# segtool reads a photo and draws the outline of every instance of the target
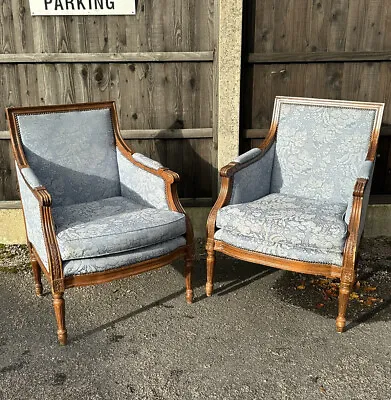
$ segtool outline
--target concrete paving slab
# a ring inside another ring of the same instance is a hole
[[[159,270],[131,278],[93,287],[69,289],[65,294],[69,346],[58,346],[50,294],[45,286],[47,295],[40,299],[34,296],[34,287],[30,270],[21,267],[14,269],[8,264],[0,273],[0,399],[271,399],[391,399],[391,274],[390,239],[385,239],[380,242],[366,241],[363,253],[362,269],[367,287],[377,287],[373,295],[381,299],[369,306],[352,299],[352,320],[346,333],[335,333],[336,299],[323,300],[321,288],[302,275],[274,270],[225,257],[217,257],[215,296],[204,297],[205,267],[204,253],[199,256],[194,270],[195,304],[186,305],[181,261]],[[320,301],[329,302],[324,307],[316,308]]]

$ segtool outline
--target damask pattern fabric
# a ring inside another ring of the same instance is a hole
[[[41,219],[39,202],[24,181],[18,166],[16,163],[16,169],[20,192],[21,199],[23,207],[28,239],[33,245],[43,263],[48,271],[49,270],[48,263],[48,255],[46,249]],[[34,187],[39,186],[38,181],[31,180],[31,185]],[[33,180],[32,176],[25,167],[24,172]]]
[[[138,153],[134,153],[133,156],[134,159],[144,165],[152,169],[157,170],[163,167],[160,163],[145,156],[145,155]]]
[[[233,161],[238,163],[243,164],[255,158],[261,154],[262,152],[262,150],[258,148],[254,148],[240,155],[233,160]]]
[[[120,195],[120,188],[111,115],[109,109],[97,110],[54,112],[39,114],[21,115],[17,116],[17,120],[24,151],[29,164],[41,183],[47,188],[52,197],[55,206],[87,202]]]
[[[322,249],[315,249],[296,246],[287,242],[271,243],[264,241],[257,235],[246,236],[230,231],[222,229],[215,232],[215,239],[220,240],[228,244],[247,250],[293,260],[298,260],[308,262],[330,264],[342,267],[343,257],[341,253]]]
[[[261,158],[235,173],[233,177],[233,187],[230,202],[230,204],[238,204],[252,201],[260,198],[270,193],[270,186],[272,173],[272,169],[275,150],[275,144],[273,144],[265,154]],[[253,149],[237,158],[243,161],[241,162],[246,162],[259,155],[260,149]]]
[[[133,201],[148,207],[153,207],[159,209],[169,209],[166,192],[165,182],[164,179],[149,172],[137,166],[130,161],[117,149],[117,155],[120,181],[121,185],[121,195],[128,198]]]
[[[27,168],[24,168],[20,169],[20,171],[28,183],[32,188],[36,188],[40,186],[42,186],[39,180],[31,168],[25,167]]]
[[[186,241],[184,237],[180,237],[155,245],[131,251],[111,255],[104,257],[98,257],[76,260],[64,261],[63,266],[64,276],[74,275],[78,275],[96,272],[100,272],[111,269],[130,265],[165,255],[173,251],[182,246],[186,245]]]
[[[336,203],[348,201],[351,195],[351,191],[362,164],[366,158],[375,116],[375,110],[329,106],[322,106],[287,104],[282,104],[280,112],[277,134],[276,155],[274,161],[271,188],[272,193],[282,193],[321,200],[328,200]]]
[[[67,260],[93,257],[107,255],[149,246],[167,241],[182,235],[186,233],[186,224],[184,214],[172,211],[148,208],[123,197],[114,197],[93,202],[53,208],[53,216],[56,226],[57,238],[62,259]]]
[[[349,198],[347,209],[345,216],[345,222],[349,225],[352,208],[353,202],[353,196],[354,186],[358,178],[363,178],[369,180],[366,187],[366,192],[369,193],[372,182],[372,178],[374,167],[374,162],[370,161],[371,160],[366,160],[361,166],[360,170],[353,185],[351,189],[351,194]],[[369,197],[368,199],[364,198],[363,210],[365,213],[367,208]],[[365,221],[365,214],[364,219]]]
[[[346,210],[346,203],[331,203],[324,201],[315,201],[306,198],[275,193],[249,203],[226,206],[218,211],[216,224],[221,230],[216,232],[215,238],[245,249],[256,251],[277,256],[286,257],[305,261],[331,263],[341,266],[342,256],[347,230],[347,226],[344,220],[344,214]]]

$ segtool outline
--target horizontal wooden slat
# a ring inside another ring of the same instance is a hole
[[[265,128],[263,129],[245,129],[244,132],[244,138],[249,139],[260,139],[265,138],[269,131],[270,130]],[[381,128],[380,135],[383,136],[391,136],[391,126],[385,126]]]
[[[117,63],[156,62],[204,62],[213,61],[214,57],[213,51],[204,51],[200,52],[148,52],[126,53],[35,53],[13,54],[0,54],[0,63],[6,64],[21,63],[108,63]]]
[[[244,132],[244,137],[247,138],[251,139],[254,138],[265,138],[267,134],[269,131],[269,129],[245,129]]]
[[[281,53],[250,53],[248,57],[248,63],[294,63],[300,63],[304,62],[308,63],[329,62],[353,62],[386,61],[391,61],[391,51],[354,51],[352,52],[299,52],[291,53],[287,52]]]
[[[121,132],[122,136],[126,139],[186,139],[209,138],[213,138],[213,132],[212,128],[194,128],[192,129],[148,129],[138,130],[122,130]]]
[[[204,139],[213,137],[213,132],[212,128],[195,128],[191,129],[154,129],[132,130],[122,130],[121,134],[124,139],[195,139],[200,138]],[[5,140],[10,139],[9,131],[0,131],[0,140]]]

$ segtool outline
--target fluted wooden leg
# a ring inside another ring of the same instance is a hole
[[[191,278],[193,262],[194,258],[194,253],[191,247],[189,247],[189,249],[185,257],[185,272],[186,294],[186,302],[190,305],[193,301],[193,294]]]
[[[41,273],[41,269],[37,261],[33,258],[31,258],[32,269],[35,283],[35,291],[37,296],[40,297],[42,296],[42,290]]]
[[[207,249],[207,275],[206,290],[206,294],[207,296],[211,296],[213,291],[213,278],[214,274],[215,256],[215,252],[213,248],[214,246],[213,242],[208,242],[206,249]]]
[[[337,332],[341,333],[345,330],[346,320],[346,312],[348,304],[350,294],[352,286],[352,282],[342,281],[341,280],[339,292],[338,307],[338,316],[336,320],[336,326]]]
[[[63,293],[53,293],[53,303],[57,324],[57,333],[60,344],[65,345],[67,344],[67,332],[65,326],[65,302],[63,298]]]

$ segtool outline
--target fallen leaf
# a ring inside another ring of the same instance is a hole
[[[297,289],[302,290],[304,290],[306,288],[305,285],[302,284],[302,285],[297,286]]]
[[[350,295],[350,299],[358,299],[359,297],[358,293],[354,292],[353,291]]]
[[[377,290],[377,287],[369,286],[367,288],[366,286],[363,290],[366,292],[372,292]]]

